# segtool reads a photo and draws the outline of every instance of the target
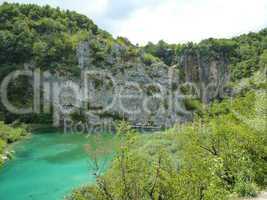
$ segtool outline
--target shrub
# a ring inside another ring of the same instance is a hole
[[[253,183],[248,183],[244,181],[241,181],[237,183],[234,189],[235,192],[241,197],[256,197],[257,195],[257,186]]]
[[[12,143],[16,141],[17,141],[23,137],[27,135],[27,131],[26,130],[23,126],[22,124],[20,128],[18,128],[10,126],[7,125],[2,122],[0,122],[0,167],[2,163],[3,165],[4,160],[2,160],[2,154],[4,153],[4,149],[5,149],[7,144]]]
[[[267,170],[265,166],[266,158],[266,153],[265,148],[267,139],[266,138],[265,129],[259,128],[246,123],[235,114],[237,112],[249,118],[257,113],[257,118],[266,118],[266,112],[258,112],[253,109],[255,93],[251,92],[244,96],[236,98],[230,105],[224,102],[222,107],[218,110],[220,103],[213,105],[213,109],[205,110],[209,113],[194,121],[181,127],[172,129],[154,136],[139,136],[135,134],[127,134],[132,132],[130,126],[125,122],[120,123],[118,131],[122,136],[126,132],[126,140],[122,140],[124,143],[117,152],[114,160],[112,166],[104,176],[98,177],[97,185],[88,187],[86,190],[84,188],[77,193],[77,197],[73,196],[72,199],[77,200],[82,197],[91,197],[86,199],[106,200],[111,199],[123,200],[128,199],[134,200],[167,199],[185,199],[222,200],[229,199],[229,194],[235,192],[240,196],[256,196],[257,187],[264,187],[266,178]],[[265,101],[262,97],[258,101]]]
[[[158,59],[152,55],[148,53],[145,53],[142,57],[143,62],[147,65],[150,65],[154,63],[159,61],[159,59]]]

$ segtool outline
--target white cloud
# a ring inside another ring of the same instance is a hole
[[[58,6],[64,9],[76,10],[76,11],[86,15],[93,20],[102,28],[110,32],[116,36],[125,36],[135,43],[144,44],[150,41],[156,42],[162,39],[168,42],[173,43],[191,41],[197,42],[203,39],[211,37],[221,38],[222,37],[230,37],[251,31],[257,31],[267,26],[267,0],[163,0],[74,0],[6,0],[9,2],[17,2],[47,4],[54,6]]]
[[[267,0],[230,0],[218,1],[214,0],[194,1],[185,1],[182,3],[177,3],[177,0],[166,0],[156,6],[149,6],[138,10],[131,15],[129,19],[125,19],[120,22],[118,26],[117,34],[125,35],[131,40],[137,43],[138,42],[143,44],[149,41],[157,42],[158,40],[163,39],[170,43],[190,41],[198,41],[210,37],[230,37],[251,31],[256,31],[267,26]]]

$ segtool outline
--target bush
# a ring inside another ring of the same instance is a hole
[[[196,110],[200,111],[200,109],[201,111],[203,106],[202,104],[199,100],[195,99],[187,98],[184,100],[185,107],[186,109],[191,111]]]
[[[19,140],[20,139],[28,134],[25,128],[24,129],[22,124],[20,128],[17,128],[10,126],[7,125],[2,122],[0,122],[0,167],[4,160],[2,160],[2,154],[4,153],[4,149],[5,149],[7,144],[12,143]]]
[[[14,142],[18,140],[22,137],[27,135],[27,131],[23,128],[13,128],[4,124],[3,122],[0,122],[0,138],[8,143],[10,143]]]
[[[147,65],[150,65],[154,63],[159,61],[159,59],[158,59],[152,55],[147,53],[145,53],[142,57],[143,62]]]
[[[253,183],[248,183],[244,181],[241,181],[237,183],[234,189],[235,192],[241,197],[256,197],[257,195],[257,186]]]
[[[6,145],[6,142],[4,140],[0,139],[0,156],[2,154],[4,149]]]
[[[223,102],[221,107],[218,111],[219,104],[211,106],[215,109],[205,110],[209,113],[205,115],[200,119],[197,119],[192,123],[187,124],[181,127],[171,129],[163,133],[157,135],[147,136],[132,134],[126,134],[126,139],[118,151],[114,159],[112,166],[104,176],[98,177],[96,186],[92,186],[84,188],[73,194],[71,199],[76,200],[83,198],[88,199],[104,200],[113,199],[122,200],[126,199],[137,200],[164,199],[182,199],[227,200],[232,192],[236,192],[240,196],[256,196],[257,187],[266,187],[265,183],[267,171],[265,166],[266,162],[266,153],[265,149],[267,138],[264,129],[257,127],[245,122],[234,113],[238,112],[249,119],[257,114],[257,118],[266,118],[266,112],[258,112],[253,108],[255,93],[251,92],[242,97],[239,97],[230,104]],[[128,123],[120,123],[118,131],[121,135],[132,132]],[[260,106],[266,100],[259,98]]]

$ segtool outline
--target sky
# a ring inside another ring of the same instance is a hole
[[[211,37],[218,38],[228,38],[253,31],[255,32],[267,27],[267,0],[0,0],[0,3],[4,2],[33,3],[41,5],[49,4],[54,7],[58,7],[65,9],[73,10],[86,15],[90,18],[101,28],[111,33],[114,37],[121,36],[126,37],[135,44],[139,44],[143,45],[150,41],[155,43],[162,39],[167,42],[172,43],[182,43],[190,41],[197,42]]]

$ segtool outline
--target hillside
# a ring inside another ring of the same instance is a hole
[[[30,73],[41,71],[41,86],[37,89],[40,99],[40,112],[30,112],[26,114],[12,113],[1,101],[0,106],[0,120],[8,124],[14,123],[41,124],[63,128],[65,120],[69,120],[76,125],[85,124],[93,127],[92,132],[100,132],[99,126],[109,124],[120,144],[116,150],[108,147],[100,144],[87,154],[92,161],[96,183],[76,189],[67,199],[74,200],[195,200],[226,200],[245,197],[255,197],[259,191],[266,189],[267,184],[266,119],[266,96],[267,32],[266,28],[259,32],[246,34],[230,39],[206,39],[197,44],[168,44],[161,40],[158,44],[150,43],[142,47],[133,44],[124,37],[113,38],[110,34],[99,28],[88,18],[75,12],[44,6],[5,3],[0,6],[0,83],[14,70],[25,70]],[[8,85],[7,96],[12,104],[19,108],[36,108],[34,89],[35,81],[21,75]],[[12,143],[26,134],[24,129],[15,129],[0,122],[0,154],[2,154],[8,143]],[[104,152],[114,156],[111,166],[104,175],[98,159]],[[155,134],[140,134],[135,128],[158,130]],[[135,98],[120,99],[123,95]]]
[[[245,78],[234,85],[235,96],[226,98],[220,102],[213,102],[210,106],[202,108],[192,123],[176,124],[173,128],[150,135],[142,135],[131,129],[130,125],[125,122],[120,123],[117,128],[117,137],[121,139],[120,147],[116,151],[116,155],[112,163],[112,167],[103,175],[101,169],[97,168],[99,161],[95,159],[94,165],[96,166],[94,174],[96,178],[96,185],[89,185],[75,190],[68,198],[69,200],[92,199],[106,200],[111,199],[158,200],[162,199],[171,200],[181,199],[224,200],[233,200],[245,197],[256,197],[258,192],[266,189],[266,177],[267,173],[266,164],[267,160],[266,145],[267,140],[266,127],[266,70],[257,72],[249,78]],[[104,147],[100,147],[88,156],[93,159],[99,156],[98,152],[108,151]]]
[[[60,85],[67,85],[62,79],[74,80],[73,85],[80,85],[81,69],[110,71],[118,82],[136,82],[142,89],[142,100],[158,93],[158,88],[152,88],[150,84],[161,84],[168,91],[160,94],[165,97],[158,102],[150,101],[151,112],[147,114],[143,112],[136,116],[126,113],[117,107],[100,114],[97,108],[105,107],[114,95],[114,85],[110,85],[109,80],[99,81],[97,77],[90,78],[96,92],[94,96],[90,101],[83,99],[86,103],[98,122],[109,120],[113,121],[124,117],[136,125],[141,124],[163,127],[166,123],[169,127],[178,121],[182,122],[192,119],[192,112],[199,108],[200,102],[209,102],[214,99],[222,99],[224,91],[230,80],[234,82],[245,77],[249,77],[266,63],[267,55],[266,49],[267,45],[267,33],[266,28],[258,33],[252,33],[231,39],[209,39],[196,44],[168,44],[162,41],[155,45],[150,43],[144,47],[139,47],[132,44],[125,38],[120,37],[115,39],[108,33],[100,29],[87,17],[71,11],[64,11],[47,6],[43,7],[34,5],[12,4],[4,3],[0,8],[1,21],[0,32],[0,80],[13,71],[19,69],[27,69],[33,71],[38,68],[42,70],[51,72]],[[19,77],[9,85],[9,100],[19,108],[23,106],[34,107],[32,100],[33,96],[33,88],[31,80],[24,77]],[[55,113],[38,113],[19,115],[13,114],[6,110],[5,106],[0,105],[0,115],[3,120],[10,123],[18,119],[23,122],[51,124],[53,119],[52,115],[57,115],[59,119],[67,118],[59,111]],[[181,104],[183,112],[174,108],[167,102],[170,95],[178,90],[179,95],[187,94],[188,88],[182,84],[189,82],[196,85],[197,93],[196,100],[178,100],[177,104]],[[69,103],[74,109],[74,119],[85,120],[89,117],[80,112],[80,106]],[[124,106],[133,110],[140,107],[140,103],[134,99]],[[167,114],[155,113],[161,104]],[[100,91],[97,84],[107,85],[108,89]],[[169,70],[173,70],[174,77],[168,77]],[[136,93],[136,89],[129,89],[129,93]],[[54,99],[50,104],[55,104]],[[171,78],[172,84],[168,83]]]
[[[50,6],[41,7],[36,5],[25,5],[4,3],[0,8],[0,52],[0,80],[3,80],[6,75],[15,70],[27,68],[31,69],[40,68],[44,70],[48,70],[53,73],[57,73],[63,76],[72,76],[76,77],[80,75],[80,69],[78,65],[78,59],[76,55],[76,50],[79,43],[89,38],[93,41],[94,55],[94,63],[101,65],[105,57],[113,44],[120,44],[124,47],[121,51],[126,51],[130,47],[127,41],[122,38],[114,39],[106,32],[98,28],[91,20],[84,16],[70,11],[62,11],[58,9],[51,8]],[[25,104],[31,106],[32,88],[27,81],[20,77],[16,82],[12,89],[10,97],[15,104],[21,106]],[[5,112],[3,106],[1,106],[2,114],[5,121],[11,122],[18,118],[28,123],[51,122],[51,116],[44,115],[39,118],[35,115],[27,115],[22,117],[9,114]]]

